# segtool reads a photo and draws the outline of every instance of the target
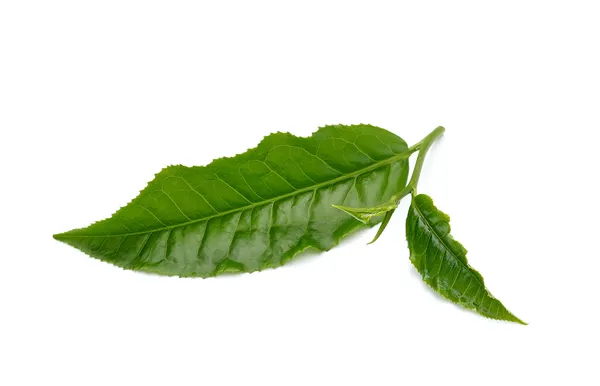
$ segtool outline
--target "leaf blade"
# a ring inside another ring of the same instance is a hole
[[[467,250],[450,235],[449,216],[437,209],[428,195],[420,194],[412,199],[406,222],[406,232],[411,261],[421,275],[423,280],[437,292],[449,300],[466,308],[471,309],[488,318],[526,324],[514,315],[497,299],[492,296],[485,286],[482,276],[468,264],[466,256]]]
[[[179,165],[163,169],[134,200],[111,217],[84,228],[58,234],[55,238],[79,249],[92,256],[125,268],[168,275],[209,277],[222,272],[250,272],[281,265],[306,248],[328,250],[349,232],[365,226],[334,208],[332,204],[355,206],[373,206],[383,203],[406,184],[408,169],[406,153],[408,148],[402,139],[383,129],[368,125],[341,126],[325,126],[309,137],[303,138],[286,133],[278,133],[268,136],[255,148],[231,158],[217,159],[207,166],[190,168]]]

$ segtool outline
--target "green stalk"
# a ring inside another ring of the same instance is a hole
[[[409,155],[417,151],[419,152],[411,178],[409,182],[399,193],[395,195],[397,198],[396,202],[399,203],[402,198],[409,194],[416,195],[416,189],[419,180],[425,157],[429,149],[435,140],[445,132],[445,127],[439,126],[419,142],[409,148]]]
[[[445,127],[439,126],[419,142],[409,148],[409,155],[416,151],[419,152],[411,178],[409,182],[399,193],[395,195],[397,197],[396,204],[400,203],[401,199],[410,194],[414,197],[416,195],[416,191],[426,154],[433,143],[439,137],[445,132]],[[391,217],[395,210],[395,208],[385,213],[383,222],[382,222],[374,238],[369,244],[374,243],[381,235],[388,224]]]
[[[416,190],[418,182],[422,168],[427,152],[435,140],[445,132],[445,127],[439,126],[417,144],[410,148],[418,146],[419,152],[411,178],[411,179],[407,187],[410,187],[410,191],[414,197],[416,194]],[[402,198],[403,196],[399,197]]]

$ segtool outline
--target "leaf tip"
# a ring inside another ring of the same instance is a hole
[[[71,232],[64,232],[62,233],[52,234],[53,239],[57,240],[57,241],[69,244],[69,233]]]
[[[511,316],[514,318],[510,321],[512,321],[519,324],[527,326],[528,324],[528,323],[520,319],[514,315],[511,314]]]

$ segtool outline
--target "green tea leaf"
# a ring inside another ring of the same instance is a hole
[[[385,203],[407,183],[409,148],[401,138],[383,129],[368,125],[322,127],[310,137],[302,138],[286,133],[268,135],[257,147],[235,157],[218,159],[203,167],[170,166],[162,170],[136,198],[109,218],[83,228],[59,234],[53,237],[85,252],[91,256],[124,268],[168,275],[209,277],[224,272],[249,272],[282,265],[298,253],[308,248],[329,250],[351,231],[368,226],[332,206],[371,207]]]
[[[379,227],[377,232],[373,239],[367,244],[372,244],[376,241],[378,240],[378,239],[386,228],[393,215],[396,209],[392,209],[386,213],[385,214],[380,226]]]
[[[381,204],[373,207],[363,208],[348,207],[334,204],[332,206],[335,208],[339,209],[367,225],[372,219],[385,214],[396,209],[398,205],[396,196],[394,195],[387,203]]]
[[[491,295],[485,286],[482,276],[467,263],[466,254],[466,249],[450,235],[449,216],[438,210],[429,196],[421,194],[413,198],[406,222],[406,229],[408,245],[410,252],[410,260],[420,273],[424,281],[446,298],[469,309],[473,309],[482,315],[494,319],[505,320],[525,324],[505,308],[502,303]]]

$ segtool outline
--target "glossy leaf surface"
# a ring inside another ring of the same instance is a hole
[[[209,277],[224,272],[248,272],[279,266],[307,248],[329,250],[351,231],[368,226],[332,206],[370,207],[385,203],[406,185],[408,170],[408,147],[401,138],[383,129],[368,125],[322,127],[310,137],[302,138],[286,133],[276,133],[268,136],[255,148],[231,158],[221,158],[204,167],[171,166],[162,170],[136,198],[109,218],[84,228],[58,234],[55,238],[77,248],[94,257],[124,268],[169,275]]]
[[[410,252],[410,260],[420,273],[424,281],[442,295],[450,300],[467,308],[472,309],[484,316],[494,319],[504,320],[526,324],[507,310],[501,302],[492,296],[486,288],[482,276],[468,264],[466,256],[467,250],[450,235],[450,218],[435,207],[432,200],[429,196],[421,194],[413,198],[407,218],[406,225],[407,239]]]

